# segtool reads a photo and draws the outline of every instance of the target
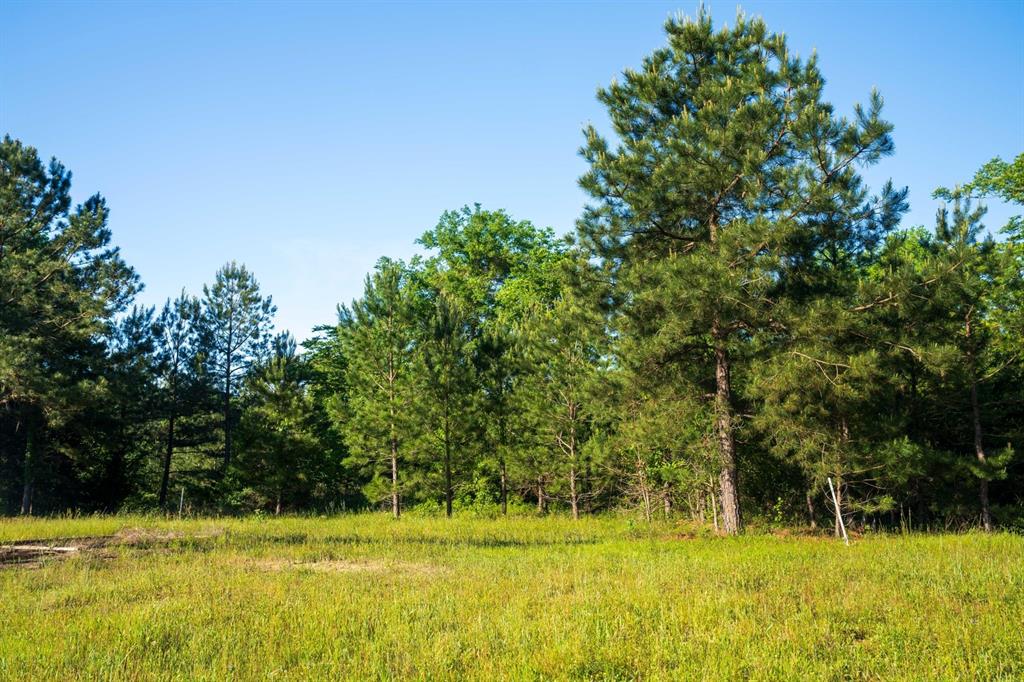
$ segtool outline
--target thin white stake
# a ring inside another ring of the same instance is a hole
[[[179,507],[179,519],[181,518],[183,509],[183,502],[185,489],[182,487],[180,496]]]
[[[842,515],[837,496],[831,477],[828,477],[828,482],[835,506],[837,518],[838,519],[843,536],[845,544],[849,546],[849,540]]]

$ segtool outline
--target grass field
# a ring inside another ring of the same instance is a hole
[[[1008,535],[882,536],[862,538],[848,548],[830,539],[752,535],[736,538],[693,537],[681,526],[637,524],[623,519],[422,519],[361,515],[332,518],[230,519],[172,521],[135,517],[0,521],[0,546],[18,541],[81,537],[95,539],[64,557],[0,566],[0,680],[135,679],[943,679],[1024,679],[1024,537]]]

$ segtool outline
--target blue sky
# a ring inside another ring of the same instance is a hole
[[[585,199],[575,183],[585,166],[577,155],[583,125],[606,120],[593,93],[663,42],[661,25],[673,11],[695,12],[696,3],[220,3],[25,3],[0,0],[0,130],[57,157],[73,171],[76,200],[100,190],[111,204],[114,239],[147,284],[140,301],[155,305],[184,288],[196,292],[230,258],[247,263],[279,306],[278,324],[304,339],[313,325],[333,322],[335,305],[359,295],[364,276],[379,256],[407,257],[416,252],[413,239],[434,225],[441,211],[476,202],[563,232],[570,231]],[[1008,159],[1024,150],[1024,1],[986,3],[870,2],[743,2],[746,12],[761,15],[803,56],[818,49],[828,98],[843,112],[878,86],[895,127],[896,155],[865,174],[875,187],[888,176],[911,189],[909,224],[932,224],[936,203],[929,198],[934,187],[963,180],[995,154]],[[711,2],[716,21],[732,21],[737,4]],[[998,204],[990,209],[988,224],[998,227],[1010,212]]]

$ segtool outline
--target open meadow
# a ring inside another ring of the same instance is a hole
[[[1024,537],[1007,534],[867,536],[847,547],[831,538],[763,535],[725,538],[702,536],[680,525],[639,524],[624,518],[393,519],[364,513],[340,517],[166,520],[131,516],[0,520],[0,624],[0,680],[156,679],[1022,679],[1024,671]],[[48,557],[10,548],[32,540],[48,546],[80,548]]]

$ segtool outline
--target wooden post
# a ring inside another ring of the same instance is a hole
[[[829,486],[835,506],[837,519],[839,522],[845,544],[849,546],[849,541],[838,499],[831,477],[827,478]]]

